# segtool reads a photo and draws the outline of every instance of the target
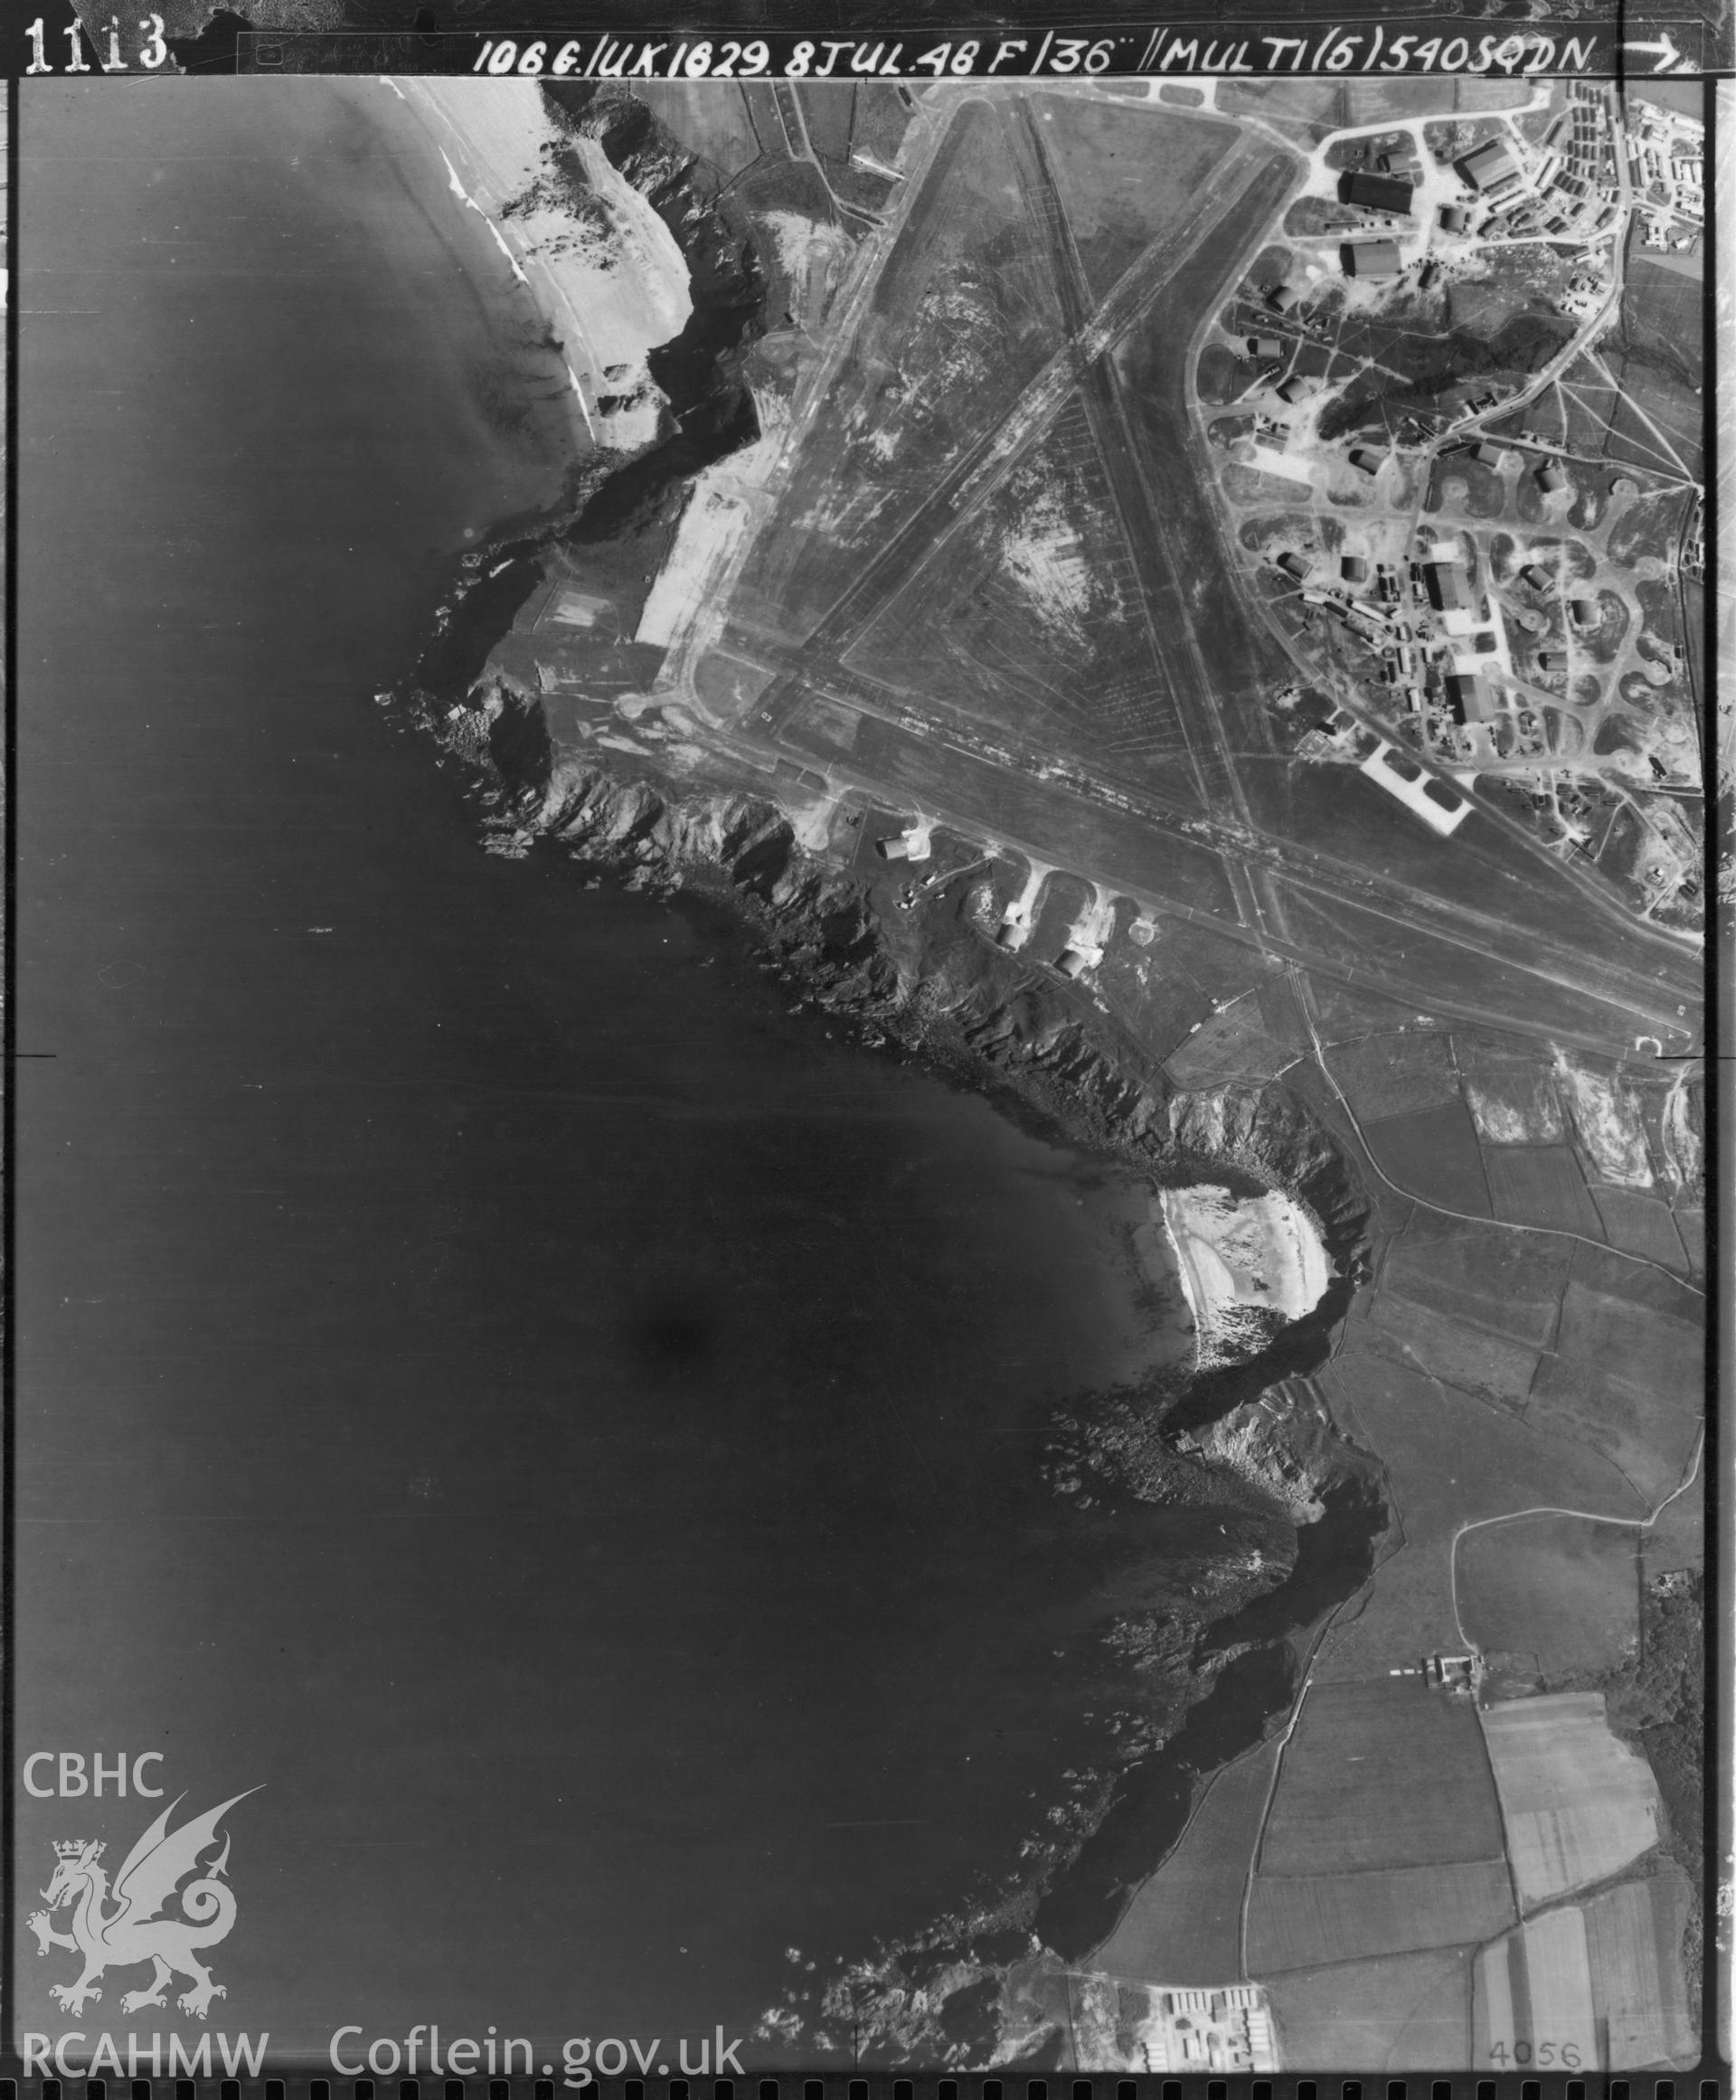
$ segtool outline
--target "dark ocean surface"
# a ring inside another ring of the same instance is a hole
[[[437,158],[376,82],[28,83],[23,110],[18,1031],[17,1218],[17,1754],[159,1755],[164,1802],[19,1797],[20,1887],[47,1881],[54,1840],[101,1836],[116,1863],[158,1807],[185,1792],[177,1819],[260,1785],[226,1818],[239,1923],[209,1959],[226,1991],[209,2024],[323,2064],[331,2032],[528,2035],[549,2062],[563,2036],[739,2036],[782,1987],[789,1946],[826,1962],[917,1927],[1005,1874],[1123,1695],[1099,1641],[1109,1613],[1175,1555],[1210,1551],[1222,1511],[1080,1512],[1044,1487],[1036,1461],[1052,1407],[1176,1354],[1175,1294],[1151,1291],[1129,1251],[1138,1192],[920,1072],[824,1039],[715,918],[582,884],[553,854],[517,864],[484,856],[458,780],[370,701],[409,667],[465,541],[555,502],[571,457],[557,375],[480,220],[452,206]],[[24,1937],[16,2016],[24,2029],[200,2033],[184,2015],[120,2010],[135,1969],[75,2020],[47,1998],[75,1965]]]

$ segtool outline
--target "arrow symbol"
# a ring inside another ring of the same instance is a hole
[[[1624,43],[1622,49],[1637,53],[1656,54],[1658,61],[1654,69],[1655,72],[1661,73],[1682,62],[1682,56],[1666,30],[1658,39],[1651,41],[1630,41]]]

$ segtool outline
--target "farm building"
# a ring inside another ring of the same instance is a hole
[[[1253,336],[1247,339],[1248,355],[1256,361],[1269,361],[1279,359],[1283,354],[1283,347],[1279,339],[1260,336]]]
[[[1467,231],[1469,222],[1467,212],[1461,207],[1448,206],[1442,208],[1439,214],[1439,222],[1442,231],[1451,233],[1461,233]]]
[[[1378,475],[1384,461],[1384,455],[1366,447],[1353,448],[1349,455],[1350,463],[1363,473],[1372,476]]]
[[[1571,612],[1575,626],[1582,629],[1593,629],[1600,623],[1600,610],[1596,601],[1576,598],[1571,601]]]
[[[1497,712],[1479,673],[1456,671],[1448,674],[1445,681],[1446,695],[1456,717],[1462,724],[1473,724],[1491,719]]]
[[[1267,296],[1267,304],[1271,310],[1279,313],[1288,312],[1297,304],[1300,295],[1297,289],[1288,285],[1279,285],[1273,288]]]
[[[1569,487],[1569,478],[1561,465],[1555,461],[1547,461],[1538,469],[1537,479],[1541,487],[1547,493],[1554,493]]]
[[[1340,569],[1342,579],[1353,582],[1365,582],[1370,572],[1366,559],[1354,555],[1346,555],[1341,558]]]
[[[1339,184],[1339,202],[1384,213],[1409,214],[1411,206],[1412,186],[1409,182],[1362,170],[1350,170],[1344,175]]]
[[[1507,457],[1505,450],[1497,445],[1486,441],[1477,441],[1467,448],[1467,456],[1476,462],[1498,469],[1504,466]]]
[[[1546,674],[1567,671],[1568,658],[1564,652],[1545,650],[1539,653],[1537,659],[1539,670]]]
[[[1313,560],[1309,553],[1289,549],[1278,558],[1278,566],[1286,572],[1298,580],[1306,579],[1312,572]]]
[[[1342,244],[1340,251],[1342,267],[1345,276],[1361,279],[1375,279],[1399,275],[1403,267],[1398,245],[1393,241],[1373,241],[1364,242]]]
[[[1499,140],[1490,140],[1456,163],[1457,171],[1476,191],[1487,194],[1499,190],[1517,181],[1519,171],[1509,147]]]
[[[1520,572],[1522,580],[1534,590],[1542,591],[1549,588],[1552,581],[1548,572],[1535,563],[1525,565]]]

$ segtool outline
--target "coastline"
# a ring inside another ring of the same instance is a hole
[[[724,905],[798,1002],[868,1048],[910,1055],[1052,1139],[1134,1165],[1147,1177],[1195,1336],[1194,1363],[1179,1393],[1151,1402],[1152,1431],[1210,1478],[1250,1488],[1293,1526],[1314,1523],[1336,1484],[1368,1481],[1367,1462],[1332,1438],[1262,1418],[1258,1440],[1231,1418],[1262,1389],[1325,1359],[1344,1295],[1328,1287],[1349,1274],[1363,1249],[1368,1207],[1349,1163],[1303,1102],[1276,1082],[1179,1092],[1119,1037],[952,913],[894,911],[888,878],[841,856],[833,842],[834,807],[700,730],[674,705],[615,709],[616,720],[577,717],[526,682],[505,649],[466,695],[444,694],[420,717],[439,742],[484,774],[484,843],[497,855],[562,854],[583,879],[610,878],[657,896],[687,890]],[[1242,1595],[1201,1615],[1173,1660],[1179,1693],[1156,1733],[1109,1778],[1090,1817],[1061,1833],[999,1908],[1028,1934],[1039,1907],[1140,1779],[1157,1781],[1169,1744],[1218,1685],[1223,1664],[1200,1650],[1208,1627],[1248,1601]],[[739,448],[718,473],[675,468],[687,515],[641,613],[643,641],[683,651],[700,585],[728,559],[738,505],[752,505]],[[900,1998],[877,2028],[887,2047],[900,2047],[910,2001]],[[1274,1686],[1281,1638],[1248,1647],[1270,1658]],[[1190,1443],[1175,1414],[1185,1400]],[[722,501],[701,510],[708,486]]]
[[[595,140],[563,134],[535,80],[448,81],[415,76],[386,82],[441,155],[453,207],[477,213],[558,345],[571,393],[592,445],[604,451],[629,453],[655,441],[661,432],[665,402],[649,372],[649,353],[679,336],[693,313],[688,270],[680,248],[650,204],[614,169]]]
[[[1261,1329],[1256,1314],[1270,1311],[1289,1321],[1303,1317],[1319,1302],[1335,1272],[1308,1212],[1282,1189],[1238,1202],[1226,1189],[1209,1186],[1163,1189],[1159,1200],[1163,1221],[1195,1328],[1198,1365],[1202,1369],[1242,1359]]]
[[[430,728],[495,780],[495,809],[483,821],[516,853],[561,851],[585,879],[611,879],[656,899],[689,892],[724,909],[813,1020],[874,1052],[909,1055],[1046,1138],[1133,1166],[1146,1176],[1175,1248],[1168,1207],[1196,1221],[1276,1203],[1308,1224],[1318,1258],[1295,1263],[1295,1290],[1327,1275],[1335,1286],[1297,1319],[1238,1300],[1231,1277],[1214,1355],[1184,1369],[1175,1390],[1146,1401],[1141,1435],[1165,1452],[1158,1500],[1178,1491],[1175,1467],[1194,1468],[1218,1495],[1249,1492],[1297,1534],[1316,1531],[1339,1489],[1378,1506],[1373,1536],[1385,1530],[1386,1509],[1371,1464],[1319,1422],[1257,1404],[1261,1394],[1325,1361],[1369,1224],[1364,1197],[1344,1159],[1307,1108],[1278,1083],[1184,1093],[1128,1061],[1127,1042],[1092,1025],[961,921],[887,911],[874,878],[826,859],[764,783],[693,778],[692,753],[676,755],[684,779],[628,746],[561,755],[542,784],[505,777],[480,710]],[[1228,1666],[1211,1629],[1281,1591],[1265,1577],[1249,1593],[1217,1597],[1173,1629],[1180,1646],[1156,1657],[1165,1708],[1075,1821],[1044,1835],[1018,1882],[986,1908],[929,1928],[906,1951],[959,1950],[988,1934],[1029,1936],[1043,1912],[1088,1917],[1095,1939],[1110,1923],[1092,1889],[1105,1849],[1117,1859],[1116,1879],[1133,1884],[1157,1868],[1161,1858],[1128,1859],[1124,1828],[1143,1829],[1178,1786],[1183,1812],[1204,1771],[1193,1766],[1195,1736],[1176,1740]],[[1277,1720],[1289,1702],[1288,1630],[1277,1622],[1236,1652],[1271,1660],[1245,1674],[1272,1699],[1237,1721],[1235,1752]],[[911,1991],[887,1972],[884,2020],[869,2022],[897,2062],[922,2061],[926,1990]],[[1213,1295],[1177,1253],[1174,1270],[1183,1294],[1213,1320]],[[1350,1566],[1344,1597],[1360,1587],[1367,1570]],[[1068,1879],[1082,1861],[1086,1878],[1075,1896]],[[966,1990],[989,1972],[975,1967],[958,1986]],[[504,712],[539,705],[507,696]],[[1148,1638],[1136,1612],[1128,1637]]]

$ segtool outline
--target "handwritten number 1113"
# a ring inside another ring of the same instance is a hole
[[[137,24],[142,40],[137,61],[145,68],[155,70],[164,64],[169,56],[162,15],[153,13]],[[56,70],[47,58],[44,18],[38,16],[24,31],[32,50],[32,60],[25,69],[25,76],[52,73]],[[63,28],[69,43],[69,59],[63,70],[68,74],[89,73],[94,70],[83,57],[81,24],[76,20]],[[107,35],[108,53],[100,67],[106,72],[128,70],[128,63],[121,54],[119,17],[111,15]]]

